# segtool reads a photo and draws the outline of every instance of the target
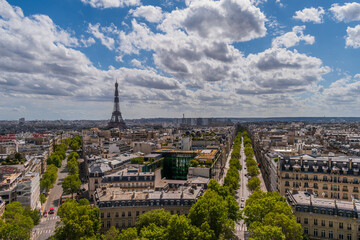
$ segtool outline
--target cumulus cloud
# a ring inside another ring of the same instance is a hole
[[[323,91],[322,95],[325,101],[331,102],[332,104],[341,105],[347,104],[354,105],[358,105],[358,103],[360,99],[360,81],[354,79],[357,77],[353,78],[349,76],[346,77],[338,80],[334,82],[327,88]]]
[[[141,4],[140,1],[141,0],[81,0],[84,4],[89,5],[94,8],[99,8],[103,9],[108,8],[121,8],[129,6],[137,6]]]
[[[292,17],[295,19],[301,20],[303,22],[323,23],[323,16],[325,13],[324,9],[321,7],[316,8],[312,7],[310,8],[305,8],[302,10],[296,11],[294,16]]]
[[[149,6],[141,6],[137,8],[134,10],[130,10],[129,13],[130,13],[135,17],[141,17],[145,18],[148,22],[159,22],[163,19],[163,15],[161,7],[153,6],[147,5]]]
[[[284,49],[272,48],[257,54],[250,54],[245,61],[247,64],[247,80],[245,80],[243,85],[237,89],[237,93],[242,94],[261,94],[284,93],[291,93],[303,92],[310,89],[310,88],[323,79],[322,76],[331,70],[327,67],[323,66],[321,60],[317,58],[308,56],[297,52],[296,50],[292,51]]]
[[[354,2],[352,3],[345,3],[345,4],[341,6],[338,4],[337,3],[333,4],[329,10],[333,13],[334,17],[339,21],[349,22],[352,21],[359,21],[360,19],[360,3]]]
[[[358,25],[353,28],[349,27],[347,27],[346,45],[346,47],[360,48],[360,25]]]
[[[305,26],[297,26],[293,27],[292,31],[275,38],[272,42],[272,46],[276,48],[280,47],[284,47],[289,48],[298,45],[299,41],[303,41],[307,44],[308,44],[312,45],[315,41],[315,37],[308,34],[309,35],[304,35],[303,31],[305,30]]]
[[[95,38],[99,39],[104,46],[110,50],[113,50],[114,48],[115,40],[112,38],[104,35],[100,29],[99,30],[100,24],[98,23],[94,25],[93,26],[90,22],[88,28],[88,32],[92,34]]]
[[[187,1],[187,8],[179,10],[175,10],[165,16],[163,23],[158,27],[165,32],[173,31],[179,28],[184,28],[189,34],[193,34],[205,39],[218,39],[220,38],[231,42],[246,41],[265,36],[266,32],[265,23],[266,19],[263,13],[248,0],[223,0],[217,1],[200,0],[196,1]]]

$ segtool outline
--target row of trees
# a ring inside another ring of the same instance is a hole
[[[39,224],[41,216],[39,210],[32,210],[28,207],[22,206],[20,202],[15,201],[6,205],[6,209],[0,221],[0,239],[7,240],[19,240],[30,239],[31,230],[35,225]]]
[[[236,137],[235,137],[233,146],[233,150],[231,154],[231,158],[229,164],[229,168],[227,172],[226,176],[224,180],[224,186],[228,186],[231,193],[235,194],[235,190],[237,190],[240,186],[239,181],[240,183],[240,176],[239,172],[242,168],[242,167],[239,160],[240,156],[241,142],[241,132],[238,132]]]
[[[260,184],[261,182],[259,178],[257,177],[260,173],[257,162],[254,159],[254,154],[252,146],[251,140],[246,130],[244,130],[243,133],[244,148],[244,152],[246,156],[246,160],[247,172],[251,179],[248,181],[247,186],[250,191],[253,191],[259,188],[260,188]]]
[[[81,187],[81,181],[79,178],[79,163],[78,158],[79,160],[79,156],[76,152],[72,152],[68,155],[66,168],[69,173],[70,174],[66,177],[65,177],[62,183],[63,192],[66,194],[72,194],[72,198],[73,198],[73,194],[79,191]]]
[[[282,197],[279,193],[273,192],[265,193],[258,189],[256,189],[250,196],[246,202],[246,206],[244,211],[245,219],[250,235],[250,240],[261,240],[265,239],[280,240],[299,240],[303,239],[303,230],[300,224],[296,222],[295,216],[293,215],[291,207],[287,203],[284,197]]]

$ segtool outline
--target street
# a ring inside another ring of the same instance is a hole
[[[59,169],[58,173],[58,177],[53,189],[50,190],[49,195],[46,202],[44,207],[43,207],[42,211],[46,211],[49,212],[50,208],[53,207],[55,211],[54,215],[49,213],[47,217],[42,217],[40,224],[34,227],[32,231],[32,239],[37,240],[44,240],[49,239],[49,237],[53,235],[56,226],[56,222],[60,219],[57,215],[58,208],[60,204],[60,200],[63,190],[61,184],[63,180],[68,174],[65,168],[66,164],[66,160],[63,161],[63,166]]]

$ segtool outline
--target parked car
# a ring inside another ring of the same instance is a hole
[[[243,196],[241,199],[241,202],[245,202],[245,198]]]
[[[240,205],[240,208],[244,208],[245,206],[244,202],[243,204],[242,202]]]
[[[52,206],[49,211],[49,214],[54,214],[54,208]]]

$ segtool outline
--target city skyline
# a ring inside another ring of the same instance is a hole
[[[113,88],[116,78],[119,82],[120,107],[124,119],[164,117],[181,118],[183,113],[188,117],[323,117],[360,117],[359,103],[360,75],[357,63],[360,51],[360,3],[335,1],[304,1],[291,3],[280,0],[232,0],[160,1],[154,6],[154,1],[138,0],[114,0],[38,1],[0,0],[0,97],[0,120],[13,120],[22,117],[29,119],[110,119],[113,102]]]

